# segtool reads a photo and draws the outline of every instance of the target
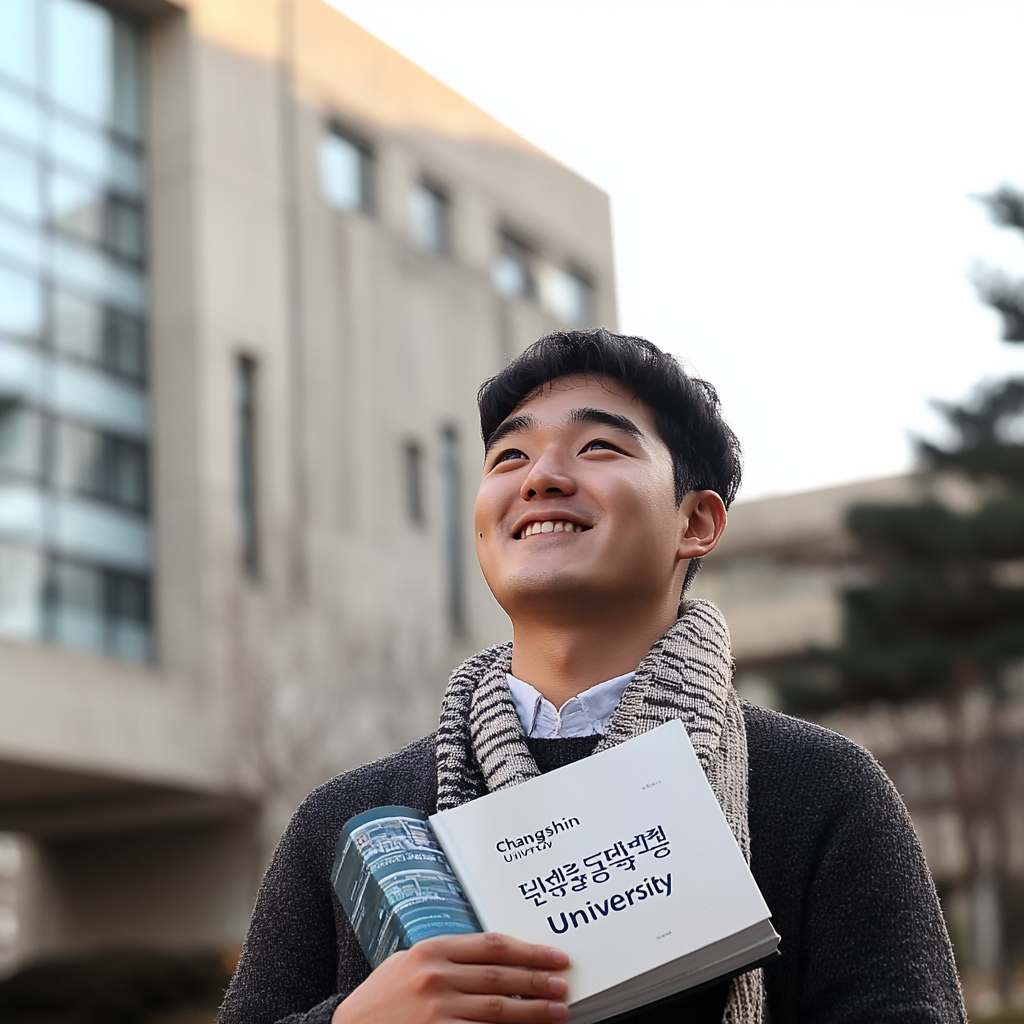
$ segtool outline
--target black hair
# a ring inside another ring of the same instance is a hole
[[[481,385],[478,396],[481,431],[485,447],[493,433],[512,412],[544,385],[564,376],[588,374],[608,376],[623,385],[651,410],[659,435],[671,452],[677,503],[689,492],[706,489],[718,492],[727,509],[735,497],[741,481],[742,464],[740,443],[722,417],[718,394],[710,383],[687,374],[677,360],[643,338],[616,334],[602,328],[554,332],[538,340],[494,376]],[[685,578],[684,591],[699,570],[700,559],[692,559]]]

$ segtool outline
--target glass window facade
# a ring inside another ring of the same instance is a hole
[[[146,381],[145,172],[142,34],[137,24],[90,0],[1,0],[0,5],[0,635],[53,642],[131,659],[151,659],[150,575],[151,565],[148,508],[149,417]]]
[[[337,209],[352,211],[371,212],[373,207],[373,161],[369,150],[358,142],[334,128],[325,131],[321,139],[320,157],[321,183],[324,196],[328,203]]]

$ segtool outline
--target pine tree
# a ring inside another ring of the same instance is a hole
[[[969,502],[952,505],[938,496],[908,505],[863,505],[850,509],[847,524],[860,549],[869,580],[843,592],[844,637],[838,650],[813,652],[778,676],[779,688],[789,708],[798,712],[879,700],[898,703],[931,699],[944,709],[952,742],[944,754],[953,768],[954,798],[962,821],[976,901],[987,893],[989,906],[1004,907],[1008,895],[1006,822],[1015,740],[1001,729],[1008,669],[1024,657],[1024,432],[1024,377],[1015,377],[981,387],[966,402],[937,404],[953,436],[948,445],[924,441],[917,445],[923,466],[935,480],[960,479]],[[990,268],[977,274],[976,283],[982,300],[1002,315],[1005,341],[1024,344],[1024,283]],[[1024,233],[1024,194],[1005,187],[983,199],[996,223]],[[1005,995],[1008,979],[1005,928],[997,924],[989,938],[995,949],[987,956]]]
[[[847,522],[874,572],[873,582],[844,592],[845,638],[832,663],[839,669],[839,698],[845,702],[883,699],[896,701],[926,697],[956,697],[969,685],[998,686],[1001,670],[1024,655],[1024,501],[1024,445],[1012,439],[1011,429],[1024,413],[1024,378],[1016,378],[982,389],[972,401],[942,408],[956,434],[956,442],[946,447],[924,442],[919,446],[924,463],[934,472],[954,473],[973,482],[976,507],[969,510],[955,509],[935,498],[913,505],[853,507]]]
[[[1003,316],[1003,340],[1013,343],[1024,343],[1024,281],[1013,279],[999,269],[982,269],[977,276],[976,283],[983,300]],[[980,198],[987,207],[992,218],[998,224],[1024,233],[1024,193],[1004,185],[994,193]]]

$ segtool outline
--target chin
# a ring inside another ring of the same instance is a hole
[[[605,602],[616,589],[607,579],[596,579],[592,576],[564,567],[547,565],[542,567],[524,567],[505,575],[497,586],[491,584],[491,590],[498,602],[510,617],[514,618],[517,610],[526,610],[526,604],[533,610],[542,605],[553,605],[562,611],[569,602],[576,607],[586,607],[591,600]]]

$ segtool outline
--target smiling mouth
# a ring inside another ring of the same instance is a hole
[[[516,539],[522,539],[540,534],[567,533],[580,533],[585,532],[591,528],[573,522],[561,520],[551,520],[549,521],[537,521],[529,523],[522,528],[520,532],[516,535]]]

